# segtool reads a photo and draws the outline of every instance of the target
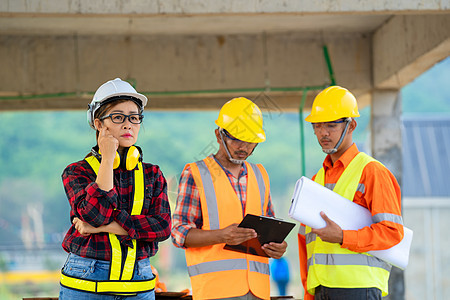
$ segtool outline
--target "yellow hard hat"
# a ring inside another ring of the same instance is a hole
[[[305,118],[305,121],[313,123],[329,122],[348,117],[359,117],[358,106],[355,98],[351,92],[344,88],[339,86],[332,86],[325,89],[318,94],[314,100],[310,115]]]
[[[256,143],[265,142],[266,136],[263,127],[263,119],[262,114],[258,106],[250,100],[242,97],[232,99],[223,105],[215,122],[217,126],[224,129],[234,137],[245,142]]]

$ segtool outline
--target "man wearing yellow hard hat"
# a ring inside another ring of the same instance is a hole
[[[318,94],[313,103],[311,114],[305,120],[312,123],[313,130],[322,149],[327,155],[320,170],[312,179],[353,202],[366,208],[372,213],[373,225],[357,230],[343,230],[321,211],[321,215],[327,225],[321,229],[314,229],[301,224],[298,236],[301,278],[305,292],[304,299],[380,299],[388,293],[388,282],[391,265],[366,253],[366,251],[387,249],[399,243],[403,237],[403,224],[401,214],[401,205],[400,188],[393,174],[384,166],[373,158],[358,150],[352,139],[352,134],[356,128],[357,124],[354,118],[359,117],[356,99],[347,89],[337,86],[331,86]]]
[[[223,249],[225,244],[236,245],[258,236],[254,230],[236,226],[246,214],[263,215],[273,217],[274,213],[271,201],[269,179],[266,171],[262,165],[249,163],[245,160],[253,153],[258,143],[265,141],[262,113],[256,104],[246,98],[240,97],[231,100],[224,104],[215,123],[219,127],[214,131],[219,148],[216,154],[210,155],[204,159],[185,166],[180,179],[176,209],[173,216],[172,231],[172,240],[175,246],[185,249],[186,259],[191,282],[193,299],[270,299],[269,265],[268,258]],[[266,244],[261,247],[269,257],[280,258],[286,250],[287,242]]]

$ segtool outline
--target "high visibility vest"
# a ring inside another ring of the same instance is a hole
[[[73,289],[82,291],[112,295],[117,295],[132,296],[144,292],[148,292],[154,289],[155,285],[155,278],[148,280],[132,280],[136,262],[136,255],[137,243],[135,239],[132,239],[133,248],[127,246],[126,253],[122,253],[122,248],[120,242],[115,234],[109,233],[109,240],[112,251],[112,255],[110,265],[109,280],[101,281],[91,280],[78,278],[66,275],[62,271],[61,278],[61,285]],[[134,172],[134,197],[131,215],[137,215],[141,214],[144,200],[144,175],[142,162],[138,162],[137,168]],[[85,159],[97,175],[100,165],[98,159],[93,156],[90,156]]]
[[[269,265],[268,258],[223,249],[225,243],[205,247],[189,248],[185,250],[189,276],[191,281],[193,299],[212,299],[233,297],[245,295],[250,291],[256,296],[263,299],[270,299]],[[233,223],[240,223],[243,217],[242,205],[226,174],[218,163],[212,157],[208,157],[203,160],[189,164],[194,179],[200,195],[203,223],[202,230],[214,230],[224,228]],[[247,169],[247,188],[245,213],[263,215],[267,210],[269,195],[269,178],[263,166],[245,162]]]
[[[388,295],[388,281],[391,268],[391,265],[367,253],[359,253],[343,248],[338,243],[332,243],[324,242],[315,234],[311,233],[311,228],[307,226],[305,228],[308,273],[307,278],[307,292],[313,295],[315,294],[315,288],[320,285],[332,288],[357,288],[376,287],[382,291],[383,296]],[[353,202],[355,194],[359,187],[359,183],[364,167],[370,162],[376,160],[364,153],[360,152],[355,157],[350,163],[344,171],[335,186],[333,191]],[[314,181],[324,186],[325,178],[325,172],[323,168],[317,173]]]

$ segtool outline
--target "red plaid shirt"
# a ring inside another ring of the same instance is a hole
[[[184,248],[184,242],[189,229],[194,228],[202,228],[203,224],[200,197],[197,186],[195,184],[190,167],[188,166],[181,175],[180,182],[178,188],[177,206],[172,217],[172,231],[171,235],[175,247]],[[220,165],[226,174],[242,205],[243,211],[245,211],[247,182],[247,170],[245,164],[242,165],[238,178],[234,177],[231,172],[224,168],[213,156],[209,156],[214,158],[216,162]],[[270,194],[269,197],[269,201],[266,213],[266,216],[274,217],[274,212]]]
[[[143,163],[144,172],[145,196],[141,215],[131,215],[133,199],[134,171],[127,171],[120,168],[114,170],[114,188],[108,192],[101,190],[95,182],[96,174],[85,160],[68,165],[62,175],[63,184],[71,207],[70,218],[77,217],[95,227],[108,224],[115,221],[119,224],[128,232],[129,236],[118,236],[120,242],[125,245],[132,246],[131,238],[137,240],[137,260],[154,256],[158,249],[158,243],[167,239],[170,234],[170,209],[167,194],[167,186],[165,178],[158,166],[147,163]],[[111,257],[111,248],[108,238],[108,233],[92,234],[86,237],[80,235],[73,224],[65,236],[62,245],[65,251],[85,257],[108,261]]]

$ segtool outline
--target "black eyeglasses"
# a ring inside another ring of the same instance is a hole
[[[249,145],[253,145],[258,143],[255,143],[243,141],[232,136],[227,130],[223,129],[222,130],[222,131],[227,138],[233,143],[243,143]]]
[[[233,141],[242,141],[232,136],[231,135],[229,132],[224,129],[222,131],[228,139],[229,139]]]
[[[127,115],[120,113],[111,113],[111,114],[101,117],[100,120],[103,120],[107,118],[110,118],[113,123],[120,124],[124,123],[127,118],[128,118],[129,122],[133,124],[141,124],[144,117],[144,115],[140,114],[133,114]]]
[[[327,131],[332,132],[342,129],[337,124],[343,123],[347,120],[346,119],[342,119],[340,120],[328,122],[324,122],[312,123],[313,130],[317,130],[318,131],[325,128]]]

